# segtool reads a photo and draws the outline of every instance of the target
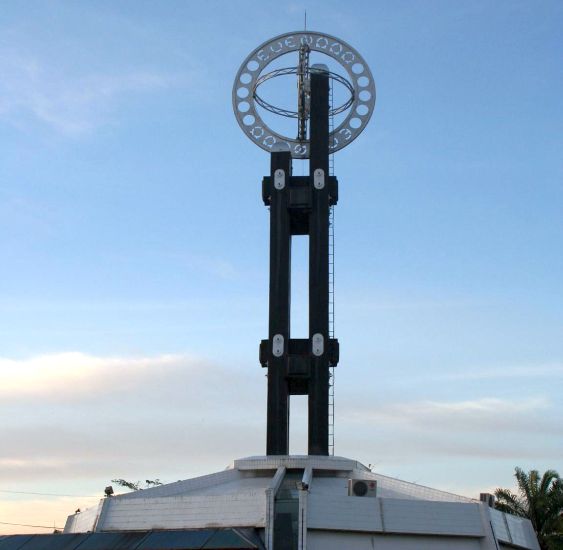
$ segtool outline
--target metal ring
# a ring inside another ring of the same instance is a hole
[[[259,96],[257,91],[259,86],[268,80],[280,76],[284,76],[290,74],[298,74],[299,70],[297,66],[275,70],[265,74],[259,77],[256,82],[252,91],[252,97],[256,103],[265,109],[273,113],[290,118],[298,118],[300,114],[296,111],[291,111],[277,107],[267,102]],[[355,95],[355,91],[351,83],[343,77],[333,72],[328,71],[328,75],[331,80],[337,81],[347,88],[350,93],[349,99],[339,107],[330,109],[329,116],[333,116],[347,110],[353,103]]]
[[[278,113],[272,109],[279,109],[273,106],[266,107],[264,100],[257,99],[254,93],[264,68],[280,56],[293,52],[298,52],[301,45],[308,45],[311,51],[320,52],[327,55],[339,63],[347,71],[354,94],[349,113],[340,125],[329,134],[329,152],[339,151],[353,141],[363,130],[372,116],[375,103],[376,91],[373,77],[367,63],[357,51],[342,40],[323,33],[302,31],[280,35],[264,43],[254,50],[243,62],[237,73],[233,87],[232,96],[233,108],[238,124],[246,135],[261,148],[269,152],[276,143],[287,143],[293,158],[309,158],[310,149],[308,140],[299,141],[279,134],[268,127],[257,112],[256,105],[285,116],[290,116],[291,111],[280,109]]]

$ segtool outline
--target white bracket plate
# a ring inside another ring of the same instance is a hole
[[[324,352],[324,338],[322,334],[318,333],[317,333],[313,335],[312,342],[312,350],[314,355],[317,356],[321,356]]]
[[[284,339],[283,335],[279,334],[275,334],[273,338],[272,345],[272,352],[275,357],[280,357],[283,355],[284,351]]]
[[[274,185],[275,189],[280,190],[284,189],[285,185],[285,173],[283,169],[277,169],[274,173]]]
[[[325,186],[325,174],[323,169],[317,168],[314,172],[313,181],[315,189],[320,190],[324,188]]]

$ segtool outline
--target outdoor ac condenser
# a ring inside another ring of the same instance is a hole
[[[348,496],[365,497],[372,497],[372,498],[377,496],[377,483],[375,480],[349,479],[348,482]]]
[[[480,501],[486,503],[488,507],[494,508],[495,506],[495,497],[493,494],[487,493],[480,493]]]

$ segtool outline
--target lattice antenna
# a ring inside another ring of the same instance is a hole
[[[310,48],[305,44],[300,47],[299,54],[298,77],[298,141],[305,141],[307,138],[307,121],[309,117],[310,103],[310,87],[309,62]]]

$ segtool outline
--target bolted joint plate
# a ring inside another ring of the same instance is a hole
[[[275,357],[281,357],[284,353],[284,338],[282,334],[275,334],[272,339],[272,355]]]
[[[314,170],[313,180],[313,184],[315,189],[320,190],[324,189],[325,185],[325,173],[323,169],[319,168],[318,168]]]
[[[277,169],[274,173],[274,188],[279,191],[284,189],[286,184],[286,180],[285,171],[281,169]]]
[[[288,187],[290,195],[289,202],[289,207],[293,209],[310,208],[312,204],[311,199],[311,190],[319,191],[323,188],[316,188],[312,185],[309,176],[291,176],[285,178],[285,184],[283,188],[276,190],[280,191]],[[272,176],[265,176],[262,181],[262,199],[265,206],[269,207],[271,204],[272,193],[276,191],[275,182],[275,175],[272,182]],[[338,179],[334,176],[329,176],[325,178],[325,186],[328,182],[329,202],[330,207],[336,205],[338,201]]]
[[[312,340],[312,354],[318,357],[322,356],[324,352],[324,338],[322,334],[318,333],[317,333],[313,335]]]
[[[286,354],[281,356],[287,361],[287,375],[288,379],[294,376],[309,377],[309,366],[312,360],[319,356],[314,353],[312,343],[312,339],[289,339],[286,343],[284,340]],[[332,338],[327,341],[323,338],[324,350],[320,356],[327,355],[328,363],[330,367],[336,367],[339,361],[339,340]],[[263,368],[267,368],[271,359],[280,359],[273,352],[273,347],[270,340],[262,340],[260,344],[259,353],[259,362]]]

